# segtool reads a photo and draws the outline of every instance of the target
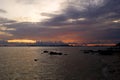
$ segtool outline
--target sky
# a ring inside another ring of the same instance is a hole
[[[106,42],[104,43],[111,42],[115,42],[120,41],[120,0],[0,0],[0,40],[33,40],[50,41],[54,41],[73,42]]]

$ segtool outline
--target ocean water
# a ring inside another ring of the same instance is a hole
[[[0,47],[0,80],[105,80],[103,75],[102,72],[102,64],[99,56],[97,55],[84,54],[81,50],[91,49],[96,50],[100,49],[104,49],[105,48],[95,47]],[[58,55],[40,54],[45,50],[52,51],[61,52],[69,55]],[[34,60],[37,59],[37,61]]]

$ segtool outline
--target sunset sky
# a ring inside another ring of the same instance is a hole
[[[55,41],[74,42],[85,42],[93,41],[91,42],[98,41],[108,42],[115,41],[113,42],[120,41],[120,0],[0,0],[0,40],[32,40],[51,41]]]

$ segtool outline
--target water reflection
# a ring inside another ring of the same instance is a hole
[[[37,48],[31,48],[33,49],[25,48],[2,48],[2,52],[0,54],[1,54],[0,59],[2,60],[1,63],[0,70],[1,68],[3,72],[0,73],[0,75],[3,75],[3,78],[1,76],[0,78],[5,80],[8,80],[5,78],[10,78],[10,80],[14,80],[19,79],[24,80],[22,79],[27,80],[34,80],[31,78],[35,76],[34,75],[32,72],[34,71],[34,67],[38,65],[33,61],[33,59],[38,57],[38,53],[37,55],[36,52]]]
[[[102,76],[100,72],[100,69],[101,65],[98,58],[95,56],[87,56],[83,54],[80,52],[81,48],[65,48],[45,47],[12,47],[6,48],[8,47],[2,48],[1,46],[0,51],[0,70],[0,80],[88,80],[87,77],[92,79],[95,80],[100,80]],[[53,51],[59,51],[63,53],[70,54],[66,56],[65,55],[59,56],[53,56],[45,54],[41,54],[44,50]],[[36,59],[37,59],[37,61],[33,60]],[[91,73],[92,71],[92,75]]]

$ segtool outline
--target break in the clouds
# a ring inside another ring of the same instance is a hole
[[[67,42],[94,41],[98,40],[105,41],[116,41],[120,40],[120,35],[119,37],[120,29],[120,5],[120,0],[10,0],[12,1],[5,0],[1,0],[0,5],[0,15],[0,27],[3,27],[1,28],[0,29],[1,33],[0,34],[0,39],[31,39],[49,41],[57,41],[59,40]],[[5,14],[2,13],[7,13]],[[7,29],[5,30],[2,29]]]

